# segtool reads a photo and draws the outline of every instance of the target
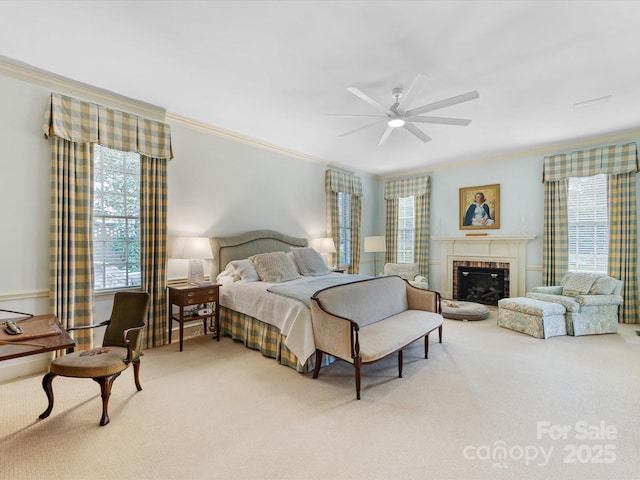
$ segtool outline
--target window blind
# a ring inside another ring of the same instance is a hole
[[[607,177],[603,173],[594,176],[584,177],[570,177],[568,185],[567,214],[569,249],[569,258],[568,265],[569,271],[577,271],[603,273],[607,274],[608,262],[609,230],[608,222]]]
[[[397,248],[397,263],[414,263],[414,249],[415,227],[415,196],[403,197],[398,199],[398,225]]]
[[[93,205],[94,215],[93,228],[94,284],[96,290],[141,286],[140,236],[140,157],[138,153],[115,150],[94,144],[94,190]]]
[[[338,262],[339,266],[349,265],[351,260],[351,195],[343,192],[338,192],[339,228],[339,260]]]

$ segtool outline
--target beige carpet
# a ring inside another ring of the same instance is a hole
[[[404,379],[396,378],[396,358],[364,369],[362,400],[356,402],[352,367],[341,362],[324,369],[315,381],[224,337],[218,344],[205,335],[187,341],[181,354],[176,344],[147,351],[142,361],[141,379],[144,390],[136,393],[131,368],[115,382],[110,402],[110,425],[99,427],[101,404],[98,385],[94,381],[63,378],[54,379],[56,403],[49,419],[37,420],[47,403],[38,375],[0,384],[0,479],[519,479],[640,479],[640,381],[640,337],[636,335],[637,325],[620,325],[620,334],[540,340],[495,326],[495,310],[489,319],[477,322],[445,320],[443,345],[433,336],[428,361],[421,358],[422,344],[416,344],[406,351]]]

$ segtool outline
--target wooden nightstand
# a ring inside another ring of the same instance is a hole
[[[220,334],[219,307],[219,284],[211,285],[196,285],[174,286],[167,287],[169,291],[168,308],[169,343],[171,343],[173,321],[179,322],[179,350],[183,350],[184,323],[202,319],[205,333],[207,332],[207,319],[215,320],[215,338],[219,342]],[[185,307],[191,307],[196,308],[200,304],[208,304],[215,303],[210,313],[203,315],[189,315],[185,316]],[[176,313],[173,309],[174,305],[180,307]]]

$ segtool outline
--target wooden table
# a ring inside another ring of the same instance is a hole
[[[211,284],[198,286],[190,285],[168,287],[169,292],[168,305],[168,323],[169,343],[171,343],[172,333],[172,325],[173,321],[179,322],[179,350],[183,351],[184,323],[199,320],[203,320],[204,333],[207,333],[207,320],[210,319],[215,322],[214,332],[216,340],[219,341],[220,335],[219,306],[219,284]],[[203,315],[198,314],[189,316],[185,315],[185,307],[196,307],[200,304],[210,304],[215,303],[210,313]],[[177,312],[173,311],[173,305],[178,306]]]
[[[53,351],[71,349],[75,348],[75,342],[64,328],[60,326],[56,317],[51,314],[35,316],[24,320],[16,319],[10,319],[17,322],[17,325],[23,329],[23,333],[16,335],[9,335],[4,332],[4,324],[0,329],[0,361]],[[0,319],[0,323],[4,323],[5,319]]]

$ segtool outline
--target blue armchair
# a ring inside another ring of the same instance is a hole
[[[623,282],[607,275],[572,272],[565,275],[559,286],[535,287],[526,296],[534,299],[562,304],[566,310],[565,318],[567,334],[576,336],[585,335],[611,333],[618,333],[618,307],[623,301],[621,294]]]
[[[419,288],[427,290],[428,288],[428,280],[425,276],[419,275],[419,267],[417,263],[385,263],[383,271],[385,275],[397,275],[406,280],[413,286]]]

